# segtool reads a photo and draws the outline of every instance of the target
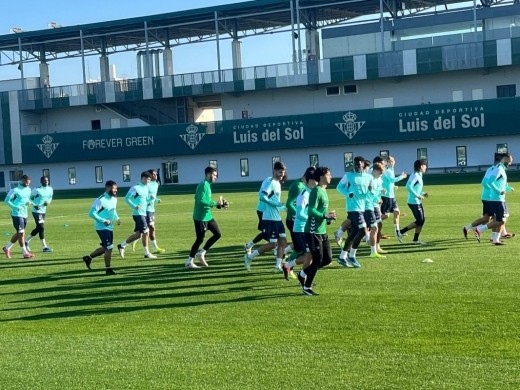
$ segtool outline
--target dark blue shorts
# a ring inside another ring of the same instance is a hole
[[[306,240],[306,236],[304,232],[293,232],[292,236],[293,238],[292,244],[295,252],[300,253],[310,252],[310,250]]]
[[[24,232],[27,225],[27,218],[15,216],[12,216],[12,219],[13,225],[15,229],[18,233],[22,233]]]
[[[399,211],[399,208],[397,202],[395,198],[393,198],[383,197],[385,196],[381,197],[382,201],[381,208],[381,213],[384,214],[389,214],[394,212],[395,211]]]
[[[285,238],[286,236],[285,229],[282,221],[263,220],[263,227],[262,231],[265,239],[272,243],[277,242],[278,238]]]
[[[113,244],[113,230],[104,229],[102,230],[96,230],[97,233],[101,241],[100,246],[108,250],[112,250],[114,245]]]
[[[497,201],[490,201],[492,209],[493,209],[493,218],[498,222],[504,222],[504,219],[507,212],[507,208],[505,204],[505,202]]]
[[[492,203],[493,203],[492,201],[484,200],[482,200],[483,208],[483,215],[486,215],[490,217],[494,215],[494,211]]]
[[[45,222],[45,214],[43,213],[38,213],[32,212],[33,217],[36,224],[37,225],[46,223]]]
[[[365,228],[367,225],[364,217],[364,213],[362,212],[358,212],[354,211],[352,212],[348,212],[348,218],[351,222],[351,226],[355,226],[358,228]]]
[[[138,215],[132,215],[135,224],[134,231],[135,232],[144,233],[148,233],[149,230],[147,225],[146,216]]]

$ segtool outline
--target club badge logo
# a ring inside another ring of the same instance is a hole
[[[48,158],[50,158],[53,153],[56,149],[58,147],[59,143],[52,143],[53,139],[51,136],[47,135],[42,138],[42,144],[37,144],[37,146],[44,155]]]
[[[184,134],[180,135],[180,136],[189,147],[193,150],[194,150],[205,134],[203,133],[198,133],[198,127],[192,124],[186,128],[186,130],[187,134]]]
[[[350,139],[352,139],[366,122],[367,121],[356,121],[357,115],[349,111],[349,112],[342,116],[344,122],[339,123],[335,123],[336,127]]]

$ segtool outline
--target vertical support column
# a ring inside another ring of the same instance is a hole
[[[106,82],[110,81],[110,67],[108,55],[106,53],[106,41],[104,37],[101,40],[101,46],[100,67],[100,76],[101,82]]]
[[[302,60],[302,52],[301,33],[301,26],[300,13],[299,0],[296,0],[296,17],[298,40],[298,61],[301,62]]]
[[[236,69],[242,68],[241,53],[241,43],[238,39],[238,35],[236,29],[234,32],[234,36],[232,42],[232,58],[233,68]]]
[[[307,57],[303,60],[318,60],[321,56],[320,50],[319,33],[317,28],[316,15],[315,10],[311,10],[309,15],[310,23],[310,27],[306,31],[306,51]]]
[[[149,48],[148,30],[146,21],[144,21],[145,43],[145,47],[146,47],[144,55],[144,78],[148,78],[152,77],[153,70],[152,69],[152,63],[151,52]]]
[[[473,0],[473,15],[474,33],[474,39],[476,43],[478,40],[477,21],[477,9],[476,0]]]
[[[45,46],[42,44],[40,48],[40,54],[39,75],[40,88],[44,88],[46,89],[50,87],[49,68],[48,63],[47,65],[46,59]]]
[[[384,17],[383,0],[380,0],[380,28],[381,40],[381,44],[382,52],[386,51],[385,50],[384,28]]]
[[[84,49],[83,32],[84,31],[80,30],[80,46],[81,54],[82,70],[83,80],[83,84],[87,85],[86,71],[85,62]]]
[[[172,76],[173,74],[173,53],[170,44],[170,39],[169,30],[167,29],[165,33],[166,35],[164,44],[163,57],[163,72],[165,76]]]
[[[163,71],[165,76],[169,76],[173,75],[173,52],[168,43],[166,47],[163,51]]]
[[[23,62],[22,49],[21,38],[18,38],[19,54],[19,65],[18,67],[21,73],[21,78],[22,90],[26,89],[25,88],[25,82],[24,71]]]
[[[292,61],[295,62],[297,61],[297,57],[296,46],[295,40],[297,39],[295,28],[294,7],[294,0],[290,0],[290,4],[291,24],[291,33],[292,49],[293,53],[292,57]]]
[[[141,51],[139,51],[136,56],[137,70],[137,76],[140,80],[143,76],[142,71],[142,60],[143,52]]]
[[[153,51],[154,57],[154,75],[155,77],[159,77],[161,76],[160,71],[160,55],[162,52],[163,51],[158,49]]]
[[[214,11],[215,27],[216,39],[217,55],[218,75],[218,80],[220,83],[221,79],[221,69],[220,50],[219,31],[218,19],[218,15],[217,11]]]

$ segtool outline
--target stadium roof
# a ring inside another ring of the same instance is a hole
[[[0,36],[0,50],[8,60],[1,61],[0,65],[14,64],[19,62],[19,56],[4,54],[8,52],[19,53],[21,47],[24,62],[37,60],[44,54],[47,60],[78,56],[82,54],[107,52],[108,54],[125,51],[145,49],[148,41],[148,48],[180,45],[187,43],[216,39],[218,29],[219,35],[225,34],[239,38],[283,29],[287,30],[296,24],[296,4],[299,4],[301,23],[307,27],[312,23],[317,28],[340,23],[356,17],[380,12],[380,0],[298,0],[262,0],[257,0],[240,3],[111,21],[33,31],[14,33]],[[404,16],[405,9],[409,13],[435,6],[443,6],[447,8],[451,4],[468,2],[465,0],[382,0],[385,10],[395,17]]]

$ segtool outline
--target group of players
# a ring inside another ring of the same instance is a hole
[[[277,161],[273,168],[273,175],[264,180],[260,189],[257,209],[259,234],[245,245],[244,265],[249,271],[252,262],[255,258],[274,249],[276,258],[275,272],[283,273],[285,278],[299,279],[303,294],[309,296],[319,295],[311,288],[318,270],[332,262],[332,252],[327,233],[327,226],[338,217],[335,211],[330,211],[326,189],[331,180],[331,173],[328,167],[308,167],[300,179],[291,184],[285,204],[281,202],[281,182],[284,178],[286,169],[283,163]],[[413,244],[426,245],[418,239],[425,221],[422,200],[429,195],[423,189],[422,176],[428,167],[424,160],[417,160],[414,165],[414,172],[410,177],[406,186],[408,193],[408,203],[416,220],[401,230],[399,226],[400,213],[395,196],[395,183],[408,177],[404,172],[396,177],[394,172],[395,158],[391,157],[385,160],[378,156],[371,162],[361,157],[355,157],[353,172],[346,172],[336,188],[346,199],[347,218],[334,234],[336,242],[343,248],[337,262],[344,267],[361,268],[356,256],[358,247],[364,238],[371,247],[370,257],[381,258],[386,252],[380,247],[382,221],[392,215],[396,237],[401,243],[407,231],[415,229]],[[287,211],[286,226],[290,233],[292,244],[287,245],[286,235],[281,216],[281,211]],[[297,264],[303,267],[296,276],[292,269]],[[262,240],[268,241],[253,251],[253,246]],[[287,262],[283,263],[284,256],[291,253]],[[348,234],[343,243],[343,235],[346,231]]]
[[[331,170],[327,167],[308,167],[300,179],[291,183],[286,203],[281,202],[281,184],[286,178],[286,167],[281,161],[273,165],[273,174],[262,182],[257,209],[259,234],[245,245],[244,266],[248,271],[256,257],[274,250],[276,260],[274,271],[283,274],[286,279],[298,279],[306,296],[319,295],[311,288],[318,269],[332,263],[332,252],[327,233],[327,226],[338,217],[335,210],[330,211],[327,188],[331,181]],[[386,160],[378,156],[371,161],[356,156],[352,172],[346,172],[336,188],[346,199],[347,218],[334,233],[335,241],[342,249],[337,261],[342,267],[361,268],[356,256],[360,242],[365,241],[370,247],[370,258],[384,258],[386,251],[380,246],[383,221],[392,215],[395,238],[401,242],[408,231],[414,230],[412,244],[427,245],[419,239],[425,219],[422,201],[429,196],[423,189],[423,176],[427,169],[426,160],[415,160],[413,174],[409,177],[406,186],[408,196],[407,201],[415,220],[405,227],[400,229],[400,212],[395,196],[396,183],[408,177],[406,173],[395,176],[395,157],[389,156]],[[24,174],[18,186],[7,193],[5,202],[11,209],[12,221],[16,231],[3,249],[7,258],[11,258],[11,249],[18,241],[25,259],[34,257],[29,248],[30,241],[38,235],[41,241],[43,252],[52,252],[45,241],[44,228],[46,209],[52,200],[53,191],[46,176],[40,178],[40,187],[30,190],[31,179]],[[504,195],[514,189],[507,184],[507,169],[512,163],[512,155],[507,154],[495,154],[495,163],[487,170],[482,182],[483,216],[463,228],[464,237],[471,229],[479,242],[483,231],[492,230],[492,244],[503,245],[501,240],[515,235],[506,231],[505,224],[508,214]],[[124,241],[115,247],[123,258],[127,247],[131,243],[135,252],[135,244],[141,239],[145,258],[154,259],[156,253],[165,253],[156,243],[155,206],[160,200],[157,196],[159,186],[157,170],[151,169],[141,173],[140,182],[131,187],[125,197],[125,202],[131,207],[135,231]],[[207,166],[204,178],[196,188],[193,218],[196,238],[185,263],[186,268],[192,269],[209,266],[204,255],[222,236],[212,213],[212,208],[227,208],[230,204],[221,197],[216,201],[212,200],[211,184],[217,179],[217,170]],[[106,275],[116,275],[110,264],[114,247],[113,226],[121,223],[117,211],[117,183],[109,179],[105,184],[105,192],[93,202],[88,214],[94,221],[96,232],[101,241],[100,246],[82,259],[89,270],[94,258],[103,255]],[[25,231],[27,224],[27,205],[31,205],[36,226],[26,238]],[[286,224],[292,243],[288,244],[281,214],[286,211]],[[213,234],[200,250],[207,230]],[[297,275],[292,270],[297,264],[303,266]],[[263,240],[268,241],[253,251],[253,246]],[[290,254],[289,259],[284,263],[285,256]]]
[[[49,183],[48,177],[44,176],[40,178],[40,186],[32,190],[30,189],[31,180],[29,176],[23,175],[20,180],[19,184],[8,192],[4,201],[11,210],[11,215],[12,221],[15,231],[8,243],[2,248],[7,258],[11,258],[11,248],[18,242],[22,250],[23,258],[28,259],[35,257],[29,246],[29,242],[38,235],[41,241],[43,252],[52,252],[52,248],[48,247],[45,239],[44,228],[45,218],[47,206],[51,203],[53,196],[53,190]],[[36,225],[27,238],[25,232],[28,214],[27,205],[31,205],[32,209],[32,213]]]

